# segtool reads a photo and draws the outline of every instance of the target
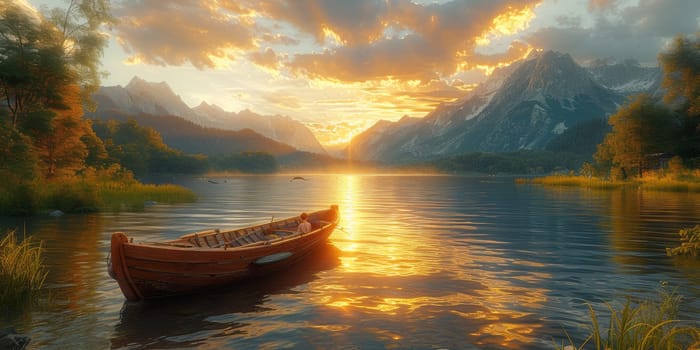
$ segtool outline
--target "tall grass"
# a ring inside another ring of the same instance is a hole
[[[125,210],[138,210],[143,209],[148,202],[156,202],[168,204],[194,202],[197,198],[195,194],[190,190],[181,186],[166,184],[157,185],[134,182],[130,183],[118,182],[102,182],[96,187],[101,201],[101,208],[114,211]]]
[[[10,231],[0,242],[0,309],[18,304],[25,296],[41,289],[47,275],[46,269],[43,263],[41,242],[37,245],[32,241],[31,237],[18,242],[15,231]]]
[[[651,191],[678,192],[700,192],[700,170],[685,170],[677,173],[660,171],[648,172],[642,177],[628,180],[611,180],[595,177],[591,177],[578,175],[553,175],[530,179],[516,178],[516,183],[523,184],[527,183],[544,185],[549,186],[560,186],[577,187],[597,189],[613,189],[627,187],[638,188]]]
[[[689,349],[698,349],[700,345],[700,329],[695,321],[686,321],[676,320],[681,297],[677,294],[664,289],[660,292],[658,300],[643,300],[635,304],[629,297],[621,308],[617,309],[610,304],[606,303],[610,316],[607,329],[604,329],[594,308],[589,303],[590,326],[590,335],[577,347],[567,334],[570,345],[560,347],[556,345],[558,349],[589,349],[604,350]]]
[[[130,172],[117,166],[106,169],[88,169],[80,175],[48,180],[44,179],[38,179],[18,184],[0,183],[0,215],[30,215],[41,210],[60,210],[64,212],[87,212],[131,210],[142,210],[148,202],[157,202],[171,204],[193,202],[197,199],[195,194],[190,190],[184,187],[170,184],[163,185],[143,184],[136,180]]]
[[[615,181],[592,177],[568,175],[551,175],[553,176],[548,176],[529,179],[521,179],[523,178],[516,179],[516,183],[527,183],[537,184],[553,186],[579,187],[601,189],[611,189],[623,187],[629,184],[621,181]]]

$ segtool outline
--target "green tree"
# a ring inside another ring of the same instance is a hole
[[[71,81],[71,76],[60,45],[62,39],[57,32],[39,18],[34,17],[10,1],[6,0],[0,0],[0,91],[3,101],[9,112],[10,120],[14,126],[18,126],[24,118],[36,113],[61,106],[61,98],[58,92]]]
[[[31,140],[26,136],[21,133],[7,120],[0,120],[0,150],[0,178],[2,178],[4,184],[16,184],[27,178],[32,178],[36,170],[35,168],[36,160],[32,149]]]
[[[104,23],[112,23],[108,2],[101,0],[70,0],[66,9],[52,9],[46,17],[28,10],[9,0],[0,0],[0,100],[6,108],[10,123],[22,133],[31,138],[42,175],[48,178],[72,174],[85,167],[85,160],[91,153],[100,154],[100,143],[96,141],[89,123],[82,119],[84,105],[89,102],[89,97],[99,85],[99,62],[106,39],[100,28]],[[91,142],[89,150],[84,141]]]
[[[609,121],[613,129],[606,137],[594,157],[598,163],[611,164],[613,168],[618,168],[624,178],[636,174],[641,177],[645,164],[645,159],[648,154],[669,152],[673,151],[675,135],[678,131],[676,116],[669,110],[647,94],[635,97],[626,105],[620,108],[615,115],[611,116]]]
[[[700,32],[693,37],[677,36],[668,51],[659,55],[659,60],[664,72],[663,86],[666,90],[665,101],[673,106],[681,116],[681,133],[677,141],[678,145],[677,152],[682,158],[689,159],[700,157]]]
[[[676,103],[681,104],[683,109],[689,114],[695,116],[700,116],[700,79],[697,78],[700,76],[700,38],[698,33],[695,38],[691,38],[680,36],[676,37],[670,48],[667,52],[659,54],[659,60],[664,72],[663,87],[666,89],[665,102],[672,104]]]
[[[69,0],[66,9],[55,8],[47,12],[47,20],[60,31],[62,39],[60,43],[65,59],[72,69],[77,73],[75,82],[80,87],[81,97],[84,106],[90,111],[94,111],[95,104],[91,97],[96,92],[100,85],[100,78],[107,74],[99,69],[104,47],[107,45],[108,36],[102,31],[102,27],[114,24],[116,20],[111,14],[109,0]]]
[[[205,172],[208,168],[208,159],[201,155],[187,155],[178,150],[168,147],[163,141],[159,133],[152,128],[140,126],[135,120],[131,119],[122,123],[112,120],[106,122],[97,120],[93,121],[93,127],[96,134],[104,140],[105,147],[111,159],[138,175],[142,175],[150,173],[198,173]]]

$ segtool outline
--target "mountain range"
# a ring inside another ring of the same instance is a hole
[[[354,138],[342,154],[355,160],[394,164],[421,161],[469,152],[506,152],[520,150],[543,150],[568,151],[591,154],[609,129],[606,120],[631,95],[642,93],[660,95],[662,74],[659,67],[645,67],[632,60],[617,62],[598,60],[585,67],[577,63],[566,53],[547,51],[534,54],[526,59],[497,70],[484,82],[458,100],[440,106],[422,118],[406,116],[395,122],[381,120]],[[158,130],[167,144],[186,152],[211,154],[248,150],[284,154],[298,150],[323,155],[328,154],[309,129],[300,122],[285,116],[262,116],[246,109],[237,113],[225,111],[221,107],[204,102],[192,109],[165,83],[151,83],[134,76],[127,86],[102,87],[94,97],[98,104],[98,111],[87,116],[100,119],[136,119],[139,123]]]
[[[616,63],[598,61],[589,67],[584,67],[575,62],[569,54],[548,51],[535,54],[526,59],[496,71],[490,78],[459,100],[440,106],[422,118],[403,118],[396,122],[380,121],[351,140],[348,152],[352,159],[390,163],[405,163],[469,152],[503,152],[521,150],[545,150],[554,139],[559,147],[567,148],[567,133],[576,133],[582,129],[590,129],[592,125],[606,128],[607,124],[593,121],[607,118],[631,95],[642,93],[658,94],[662,75],[658,67],[644,67],[632,60]],[[601,139],[605,132],[595,130],[590,132],[592,149]]]
[[[310,130],[302,123],[285,116],[263,116],[247,110],[237,113],[224,111],[221,107],[203,102],[195,108],[190,108],[179,95],[175,94],[167,83],[163,82],[158,83],[148,82],[138,77],[134,77],[125,87],[119,86],[101,87],[93,97],[98,103],[97,112],[89,114],[89,117],[98,118],[105,114],[126,114],[137,120],[145,115],[152,116],[176,116],[202,127],[233,131],[248,129],[274,141],[292,146],[298,150],[321,154],[327,153]],[[162,135],[164,139],[168,139],[168,134],[163,134],[163,130],[158,130]],[[185,134],[185,129],[179,131]]]

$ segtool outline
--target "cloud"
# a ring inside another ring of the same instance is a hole
[[[412,79],[429,80],[457,73],[462,67],[475,65],[471,61],[476,58],[486,58],[475,53],[477,38],[486,33],[493,32],[496,36],[509,29],[503,28],[511,15],[520,16],[539,3],[538,1],[493,1],[477,3],[462,1],[454,1],[442,4],[419,5],[409,1],[394,0],[385,2],[386,7],[373,12],[368,29],[354,34],[344,22],[334,21],[335,16],[322,16],[327,29],[338,35],[340,41],[347,44],[340,47],[327,49],[322,52],[303,53],[295,56],[288,65],[294,72],[343,81],[352,82],[391,78],[407,80]],[[331,7],[324,7],[322,13],[333,12]],[[313,29],[318,41],[321,36],[317,28]],[[388,32],[399,33],[392,36],[381,35]],[[384,24],[384,29],[376,23]]]
[[[693,33],[699,30],[698,21],[700,14],[700,3],[694,0],[681,0],[670,2],[662,0],[641,0],[636,4],[625,6],[619,1],[590,0],[588,7],[595,19],[592,25],[585,26],[580,19],[568,17],[559,19],[559,26],[544,27],[526,36],[525,40],[530,44],[539,48],[556,50],[569,53],[578,59],[585,60],[612,56],[620,59],[635,58],[644,63],[654,64],[658,54],[669,40],[676,35]]]
[[[387,2],[375,0],[357,0],[349,1],[345,0],[325,1],[303,0],[283,0],[281,1],[260,1],[257,10],[268,18],[288,23],[302,31],[313,36],[318,43],[326,43],[329,31],[340,37],[345,44],[352,45],[370,42],[382,35],[387,14]]]
[[[122,23],[115,28],[118,39],[133,61],[161,65],[183,65],[189,63],[199,68],[212,68],[222,61],[245,57],[264,67],[285,70],[299,75],[338,81],[355,82],[389,78],[431,80],[441,76],[449,76],[470,65],[473,59],[485,59],[475,53],[477,38],[484,35],[503,36],[523,29],[532,15],[531,9],[542,0],[498,0],[478,2],[458,0],[441,3],[418,3],[408,0],[283,0],[267,1],[237,0],[163,1],[127,0],[114,7]],[[279,60],[284,54],[289,59]]]
[[[280,59],[273,49],[267,47],[264,51],[260,52],[253,52],[248,55],[249,59],[254,63],[261,66],[273,69],[278,69],[281,64]]]
[[[277,91],[273,92],[262,93],[262,97],[266,102],[274,105],[277,107],[285,109],[297,109],[301,108],[301,104],[299,99],[286,91]]]
[[[247,50],[254,49],[254,25],[244,17],[234,15],[217,7],[205,6],[206,2],[196,2],[183,0],[169,1],[130,0],[122,3],[114,10],[121,23],[115,27],[118,40],[127,53],[131,54],[132,60],[158,65],[182,65],[188,62],[199,68],[214,68],[218,59],[232,59],[236,50]]]

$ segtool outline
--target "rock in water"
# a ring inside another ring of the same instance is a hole
[[[25,349],[30,342],[31,338],[27,336],[23,335],[17,333],[14,327],[6,327],[0,329],[0,350],[18,350]]]

